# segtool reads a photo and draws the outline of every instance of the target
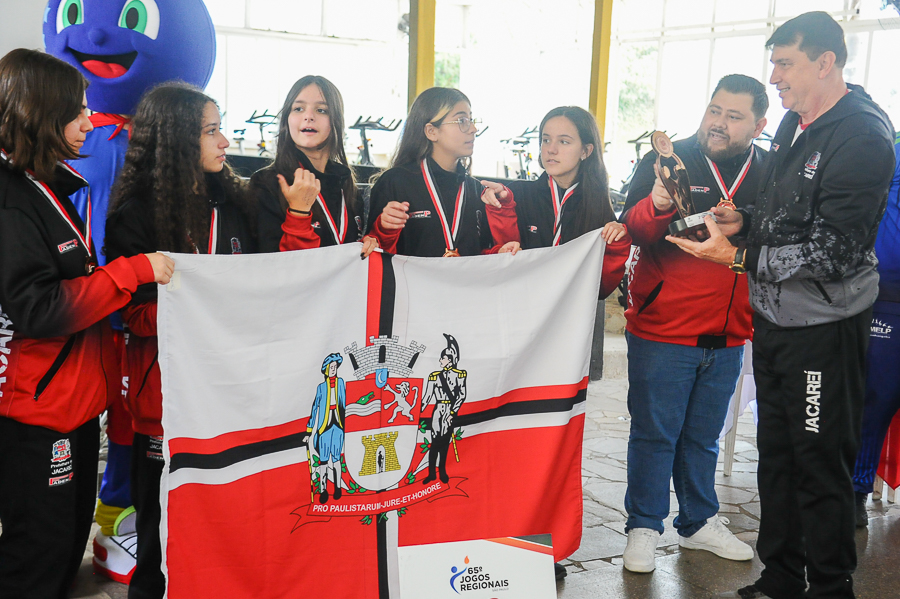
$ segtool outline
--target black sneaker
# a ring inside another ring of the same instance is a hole
[[[557,581],[561,580],[567,576],[567,570],[562,564],[558,563],[554,563],[554,567],[555,577]]]
[[[866,506],[868,498],[868,493],[863,493],[855,492],[855,512],[856,528],[865,528],[868,524],[868,516]]]
[[[761,591],[754,584],[742,588],[732,592],[723,593],[715,596],[719,598],[725,599],[729,598],[740,599],[766,599],[770,597]]]

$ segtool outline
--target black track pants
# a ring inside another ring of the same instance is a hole
[[[758,471],[761,519],[757,550],[765,568],[756,584],[764,593],[776,599],[854,598],[851,575],[856,567],[854,504],[852,477],[859,440],[865,385],[865,360],[872,309],[838,322],[799,328],[780,328],[754,315],[753,361],[759,410],[758,445],[760,457]],[[810,585],[804,596],[807,579]]]
[[[135,433],[132,448],[132,500],[136,510],[136,530],[138,534],[137,563],[129,588],[128,599],[162,599],[165,592],[165,578],[161,571],[161,546],[159,534],[161,511],[159,498],[160,492],[160,479],[164,465],[160,438]]]
[[[0,537],[0,599],[27,598],[65,599],[81,564],[90,534],[96,498],[99,445],[99,426],[96,417],[68,434],[0,417],[0,522],[2,526]]]

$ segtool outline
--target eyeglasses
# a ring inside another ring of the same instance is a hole
[[[465,117],[460,117],[459,119],[451,121],[446,121],[436,126],[440,126],[448,124],[457,124],[459,128],[462,133],[469,133],[474,125],[482,124],[482,119],[472,119]]]

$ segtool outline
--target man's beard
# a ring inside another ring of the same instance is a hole
[[[744,140],[734,141],[730,138],[726,147],[719,150],[712,150],[709,146],[708,135],[698,130],[697,136],[699,144],[704,154],[710,158],[714,163],[733,158],[747,151],[752,140],[752,138]]]

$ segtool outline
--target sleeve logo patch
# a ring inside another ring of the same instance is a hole
[[[74,239],[58,245],[58,250],[60,254],[64,254],[68,252],[77,248],[78,247],[78,243],[77,239]]]

